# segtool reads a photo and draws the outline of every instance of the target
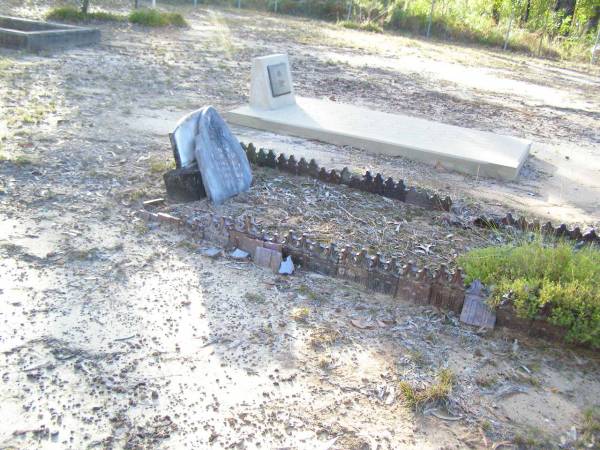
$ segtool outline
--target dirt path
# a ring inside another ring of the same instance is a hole
[[[182,113],[209,103],[222,111],[246,101],[251,56],[286,50],[293,56],[294,73],[300,94],[331,96],[384,110],[405,112],[442,121],[528,136],[540,142],[521,182],[505,184],[444,173],[400,159],[367,156],[359,151],[236,128],[239,138],[299,156],[315,156],[330,167],[370,168],[465,199],[480,208],[498,209],[508,206],[583,224],[598,222],[598,77],[549,63],[407,39],[344,31],[324,23],[215,9],[187,10],[189,30],[143,30],[137,27],[102,25],[104,40],[99,47],[35,56],[0,50],[0,318],[1,448],[248,448],[486,448],[506,440],[537,448],[584,440],[584,415],[600,397],[597,357],[584,352],[549,348],[543,343],[501,334],[484,335],[458,325],[455,318],[362,291],[353,285],[305,273],[287,279],[223,257],[214,261],[198,254],[203,244],[177,231],[149,226],[132,216],[143,199],[163,194],[161,175],[171,160],[166,133]],[[455,376],[454,388],[440,410],[413,412],[400,400],[400,380],[419,388],[436,383],[436,373],[449,367]],[[6,1],[7,12],[36,15],[44,12]],[[463,82],[464,72],[476,75]]]

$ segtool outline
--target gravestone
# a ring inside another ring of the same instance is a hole
[[[251,76],[250,106],[257,108],[269,110],[295,104],[295,100],[288,56],[284,54],[276,54],[262,57],[254,58],[252,63]]]
[[[221,204],[227,199],[249,189],[252,179],[252,175],[247,157],[239,142],[233,135],[225,122],[212,106],[207,106],[200,111],[198,122],[198,133],[195,138],[195,155],[201,175],[203,184],[209,199],[216,205]]]
[[[195,138],[198,133],[198,121],[203,109],[199,109],[189,114],[180,119],[173,132],[169,134],[170,139],[177,168],[185,168],[194,164],[195,160]]]
[[[207,196],[203,184],[202,178],[195,163],[192,166],[171,170],[165,173],[163,177],[168,196],[171,200],[176,201],[185,202],[199,200]]]

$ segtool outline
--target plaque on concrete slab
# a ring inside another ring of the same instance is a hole
[[[273,97],[277,97],[291,93],[291,88],[287,74],[287,65],[284,63],[278,63],[280,64],[269,65],[267,66],[271,90]]]
[[[253,107],[261,109],[270,110],[279,108],[295,104],[294,92],[290,67],[287,55],[283,54],[277,54],[254,58],[252,62],[251,77],[250,103]]]
[[[222,204],[225,200],[249,189],[252,179],[250,167],[247,157],[238,140],[234,137],[226,123],[212,106],[208,106],[201,111],[198,123],[198,134],[195,139],[195,155],[207,195],[214,204]]]

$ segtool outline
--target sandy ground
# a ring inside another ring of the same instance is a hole
[[[251,57],[272,52],[290,52],[298,94],[321,96],[445,122],[528,137],[536,143],[521,180],[509,184],[443,172],[402,159],[367,155],[357,149],[342,148],[235,127],[238,138],[298,156],[315,157],[329,167],[369,168],[450,195],[466,207],[492,212],[507,208],[582,225],[600,224],[599,79],[597,70],[424,41],[343,30],[324,23],[236,11],[185,8],[191,27],[185,30],[145,30],[137,27],[101,25],[104,40],[100,46],[36,56],[0,50],[0,296],[1,448],[490,448],[499,443],[540,448],[593,444],[585,428],[584,415],[600,398],[597,355],[498,332],[487,334],[459,325],[454,317],[362,291],[353,285],[301,272],[290,278],[281,278],[250,264],[203,257],[198,251],[206,244],[178,231],[150,226],[132,217],[142,200],[164,194],[160,174],[172,163],[166,134],[182,114],[209,103],[224,111],[246,101]],[[447,400],[415,412],[403,403],[398,387],[403,380],[420,389],[435,382],[438,371],[450,367],[456,378]],[[0,9],[13,14],[39,16],[45,9],[6,0]],[[446,236],[435,216],[426,220],[433,233]]]

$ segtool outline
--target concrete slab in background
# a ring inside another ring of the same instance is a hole
[[[226,118],[231,123],[274,132],[307,138],[338,145],[348,145],[374,153],[402,156],[434,165],[439,164],[448,169],[479,176],[506,179],[516,179],[529,153],[531,142],[522,139],[434,122],[412,117],[381,112],[330,101],[300,97],[296,97],[296,104],[272,110],[267,110],[243,106],[227,113]]]

